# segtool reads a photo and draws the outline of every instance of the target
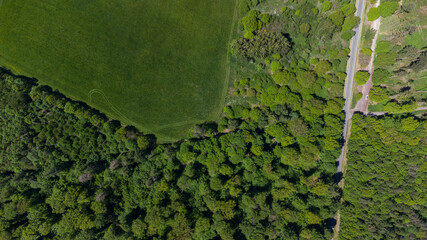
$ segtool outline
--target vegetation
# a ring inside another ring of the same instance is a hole
[[[363,115],[355,114],[352,121],[351,135],[348,148],[348,167],[345,184],[344,200],[341,212],[340,239],[425,239],[427,227],[425,184],[427,180],[427,171],[425,159],[427,130],[424,119],[419,119],[409,116],[364,117]]]
[[[381,20],[381,24],[374,63],[375,69],[372,78],[374,86],[374,95],[379,97],[376,102],[382,104],[371,108],[378,110],[390,112],[409,112],[414,111],[419,107],[425,106],[425,97],[427,96],[423,91],[427,89],[425,83],[426,66],[427,55],[423,49],[426,41],[421,40],[421,36],[426,33],[422,26],[426,19],[426,15],[421,13],[425,6],[425,2],[409,0],[403,2],[401,10],[397,10],[399,6],[398,1],[382,1],[380,6],[381,16],[386,17]],[[386,93],[390,96],[389,102],[386,101],[385,95]]]
[[[152,62],[158,68],[154,77],[160,76],[175,81],[170,87],[177,91],[184,86],[191,94],[187,96],[203,103],[186,102],[166,88],[165,94],[192,110],[184,113],[185,121],[168,116],[172,124],[150,129],[157,135],[144,134],[132,127],[110,119],[83,103],[72,100],[42,84],[47,84],[62,90],[56,82],[40,81],[18,77],[4,70],[0,72],[0,213],[0,239],[305,239],[332,239],[333,222],[343,192],[336,183],[336,160],[341,153],[344,101],[342,97],[349,51],[348,42],[360,20],[354,16],[355,6],[348,1],[283,1],[273,10],[269,9],[274,1],[244,0],[238,1],[239,24],[231,45],[230,68],[231,88],[225,106],[217,100],[214,104],[205,98],[218,99],[220,75],[225,72],[225,50],[235,2],[231,0],[221,4],[176,1],[167,6],[161,1],[145,1],[143,7],[163,10],[143,17],[152,18],[159,14],[179,23],[151,19],[147,27],[143,20],[136,21],[131,13],[125,21],[141,24],[152,31],[174,33],[170,38],[155,37],[156,56],[165,56],[157,42],[170,41],[172,52],[190,52],[175,39],[189,40],[194,50],[192,61],[182,61],[175,65]],[[426,232],[423,186],[426,171],[423,162],[426,128],[421,119],[406,116],[373,118],[355,114],[349,148],[350,167],[344,195],[341,230],[343,239],[382,239],[417,238]],[[397,113],[413,111],[417,102],[388,101],[389,88],[375,85],[369,96],[387,111]],[[397,53],[392,42],[380,44],[379,60],[384,64],[374,71],[375,84],[385,83],[394,73],[385,62],[409,53]],[[189,127],[188,135],[178,142],[159,144],[156,138],[165,139],[165,132],[178,136]],[[223,113],[217,122],[204,122],[207,115],[217,103],[223,107]],[[137,44],[132,37],[107,24],[113,37]],[[184,34],[183,29],[200,29],[191,20],[206,24],[204,36]],[[103,15],[107,19],[124,19],[100,8],[93,18]],[[367,72],[358,72],[355,77],[359,85],[370,77]],[[109,84],[110,89],[123,89],[123,81]],[[118,3],[137,11],[143,5]],[[114,71],[127,63],[120,57],[110,61],[120,63]],[[28,62],[40,64],[30,50]],[[155,84],[147,91],[162,96]],[[71,69],[53,70],[54,74],[68,74]],[[83,13],[94,7],[93,3],[85,3],[86,10],[74,10]],[[168,112],[158,108],[152,119]],[[182,68],[183,75],[172,76],[176,68]],[[185,81],[179,80],[188,77],[189,69],[196,74]],[[136,76],[130,73],[129,80],[143,74],[135,69]],[[181,111],[174,105],[165,105],[175,112]],[[48,3],[33,3],[36,10]],[[195,92],[193,83],[206,89]],[[4,5],[11,9],[17,4],[8,2]],[[47,29],[48,22],[40,25],[40,29]],[[0,6],[0,17],[7,12]],[[139,107],[129,104],[129,109],[135,110]],[[52,68],[49,63],[40,70]],[[136,54],[134,61],[142,61]],[[422,62],[413,68],[422,68]],[[203,112],[195,113],[200,106]],[[102,26],[105,22],[93,22]]]
[[[227,85],[227,45],[229,41],[236,0],[224,0],[219,4],[214,1],[202,3],[197,0],[181,0],[165,3],[165,1],[115,1],[111,0],[97,1],[71,1],[59,3],[54,0],[39,1],[35,0],[26,1],[18,0],[2,2],[0,9],[0,64],[19,74],[37,78],[42,83],[50,86],[77,100],[84,101],[115,119],[134,126],[143,131],[153,133],[162,141],[175,141],[184,137],[191,126],[208,120],[215,121],[219,118]]]
[[[365,71],[360,71],[356,72],[356,73],[354,77],[356,81],[357,84],[360,85],[364,85],[368,80],[370,76],[369,72]]]

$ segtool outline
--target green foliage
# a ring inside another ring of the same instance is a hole
[[[418,32],[418,31],[404,37],[406,38],[405,39],[405,44],[413,46],[421,50],[427,46],[427,41],[424,40],[427,39],[427,32],[425,31]]]
[[[329,15],[329,17],[335,25],[337,27],[341,27],[343,25],[345,16],[344,17],[344,13],[340,10],[339,10]]]
[[[371,7],[368,12],[367,15],[368,22],[369,21],[373,21],[379,18],[380,16],[380,10],[379,8]]]
[[[348,148],[348,167],[344,192],[344,200],[341,212],[340,239],[421,239],[425,237],[426,216],[424,214],[427,210],[425,204],[424,184],[427,180],[425,161],[423,157],[425,153],[425,143],[426,129],[424,125],[413,117],[395,117],[391,116],[367,117],[360,114],[354,114],[352,128]]]
[[[387,101],[388,99],[389,101],[389,95],[386,89],[387,88],[377,87],[379,86],[374,86],[371,90],[369,94],[370,101],[371,100],[375,102],[380,103]]]
[[[372,50],[369,48],[364,48],[361,50],[363,54],[367,56],[371,56],[372,54]]]
[[[283,67],[283,66],[280,62],[276,61],[273,61],[271,64],[271,69],[273,72],[277,72],[277,71],[282,69]]]
[[[251,32],[255,31],[258,27],[258,22],[256,17],[252,15],[250,15],[242,18],[242,23],[244,27],[245,31],[250,32]]]
[[[322,11],[329,11],[332,7],[332,3],[329,1],[324,1],[322,4]]]
[[[331,70],[332,68],[332,66],[330,62],[325,60],[321,60],[323,61],[319,61],[316,65],[314,69],[314,70],[318,75],[322,75]]]
[[[355,32],[351,30],[347,31],[342,32],[341,37],[343,40],[348,41],[355,35]]]
[[[262,14],[261,15],[260,20],[265,24],[269,23],[270,19],[270,16],[268,14],[264,13]]]
[[[379,68],[376,68],[373,73],[372,80],[374,85],[377,85],[385,83],[388,81],[391,75],[391,73],[387,70]]]
[[[391,48],[390,43],[389,41],[379,41],[377,44],[375,51],[378,53],[386,52],[390,52]]]
[[[381,52],[377,54],[376,55],[374,62],[374,65],[379,68],[385,68],[393,66],[395,59],[396,54],[394,53],[389,53]]]
[[[305,34],[309,32],[311,27],[310,24],[306,23],[302,23],[299,27],[300,33]]]
[[[351,30],[356,27],[360,22],[360,18],[356,16],[350,16],[346,17],[342,26],[342,31],[346,31]]]
[[[383,17],[387,17],[392,15],[399,7],[399,3],[397,2],[382,2],[378,8],[379,8],[381,16]]]
[[[277,53],[281,55],[285,55],[289,51],[290,45],[288,40],[282,33],[278,32],[268,32],[260,31],[253,39],[249,40],[241,38],[237,40],[232,43],[232,47],[236,56],[241,59],[255,58],[264,58],[273,54]]]
[[[275,82],[280,85],[286,85],[288,84],[290,80],[295,78],[295,74],[286,70],[282,71],[279,71],[274,73],[273,76],[272,76]]]
[[[357,84],[360,85],[364,85],[368,80],[370,76],[369,72],[365,71],[359,71],[355,73],[354,79],[355,79]]]

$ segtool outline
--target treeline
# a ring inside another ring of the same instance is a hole
[[[218,237],[225,239],[279,239],[284,237],[288,239],[310,238],[329,239],[331,235],[328,221],[336,211],[338,197],[337,186],[333,183],[334,161],[340,151],[323,149],[322,127],[316,124],[311,126],[298,117],[298,113],[283,105],[276,107],[276,116],[281,119],[267,127],[259,123],[268,118],[260,109],[253,110],[252,118],[239,122],[239,129],[224,135],[210,125],[194,128],[192,135],[197,133],[206,137],[210,131],[211,138],[189,140],[184,142],[164,145],[155,145],[149,137],[105,119],[101,115],[46,88],[35,85],[26,79],[14,77],[2,71],[0,85],[2,99],[0,111],[1,120],[0,177],[1,186],[0,201],[1,239],[144,239],[148,238],[189,239],[212,239]],[[233,116],[227,115],[231,121],[238,121],[239,115],[235,110]]]
[[[427,167],[425,159],[427,152],[427,126],[424,119],[418,119],[412,116],[396,116],[366,117],[356,113],[352,119],[351,135],[348,147],[348,169],[345,179],[344,200],[341,212],[340,238],[345,239],[425,239],[427,232],[427,215],[426,200]]]

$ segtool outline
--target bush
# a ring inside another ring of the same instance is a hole
[[[390,16],[398,9],[399,5],[397,2],[384,2],[380,4],[379,8],[380,14],[382,17],[386,17]]]
[[[283,67],[283,66],[280,62],[276,61],[273,61],[271,64],[271,69],[274,73],[275,72],[282,69]]]
[[[311,27],[310,28],[310,24],[306,23],[302,23],[299,28],[300,29],[300,33],[304,34],[308,33]]]
[[[384,69],[377,68],[376,70],[375,68],[372,78],[373,84],[376,85],[382,84],[388,81],[388,80],[391,75],[392,74],[388,71]]]
[[[378,8],[371,7],[373,8],[370,8],[367,14],[367,17],[368,21],[373,21],[379,18],[380,16],[380,9]]]
[[[323,1],[322,7],[322,11],[327,11],[331,9],[332,7],[332,3],[329,1],[325,1],[324,3]]]
[[[288,84],[291,79],[295,78],[295,74],[286,70],[284,71],[280,71],[276,72],[273,76],[273,80],[278,84],[280,85],[284,85]]]
[[[395,53],[388,53],[380,52],[380,54],[379,52],[375,58],[374,63],[374,64],[376,67],[383,68],[389,67],[393,65],[395,61]]]
[[[249,32],[253,32],[253,31],[257,30],[258,26],[258,22],[256,17],[254,16],[246,16],[242,18],[242,23],[244,27],[245,31]]]
[[[314,70],[318,75],[322,75],[328,71],[329,71],[333,68],[332,67],[331,63],[325,60],[321,60],[323,61],[319,61],[319,63],[315,66]]]
[[[341,38],[346,41],[349,41],[355,34],[355,32],[351,30],[347,31],[345,31],[341,34]]]
[[[350,16],[354,15],[354,14],[356,10],[356,9],[355,5],[350,3],[351,4],[347,4],[342,7],[342,10],[345,16]]]
[[[281,55],[277,53],[275,54],[273,54],[272,57],[277,60],[279,60],[281,57]]]
[[[342,26],[342,31],[345,31],[350,30],[356,27],[360,22],[360,18],[356,16],[348,16],[350,17],[346,17]]]
[[[389,96],[387,92],[386,88],[378,87],[380,86],[376,86],[372,88],[369,94],[369,98],[373,101],[379,103],[385,102],[385,101],[389,100]]]
[[[358,101],[362,98],[363,94],[359,92],[360,93],[357,93],[356,97],[356,101]]]
[[[372,50],[369,48],[363,48],[362,51],[363,54],[369,56],[373,55],[372,54]]]
[[[339,10],[329,15],[329,17],[334,24],[338,27],[341,27],[344,21],[344,17],[345,17],[342,11]]]
[[[255,36],[252,32],[248,31],[249,32],[245,32],[244,37],[244,38],[249,39],[253,39]]]
[[[263,13],[261,16],[260,20],[264,23],[267,24],[270,20],[270,16],[267,14]]]
[[[355,75],[355,79],[357,84],[360,85],[364,85],[368,80],[370,76],[369,72],[365,71],[358,71]]]
[[[390,42],[388,41],[379,41],[376,47],[375,51],[378,53],[385,52],[389,52],[391,49]]]

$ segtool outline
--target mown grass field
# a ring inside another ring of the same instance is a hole
[[[191,126],[209,120],[216,120],[220,115],[227,88],[228,60],[228,44],[234,19],[236,0],[154,0],[91,0],[58,1],[54,0],[2,0],[0,8],[0,64],[18,74],[36,78],[42,83],[50,86],[75,99],[83,101],[112,117],[125,123],[134,125],[143,131],[156,134],[160,141],[172,141],[184,137]]]

